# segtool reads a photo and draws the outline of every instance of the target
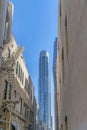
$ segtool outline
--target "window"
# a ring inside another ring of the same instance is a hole
[[[31,91],[31,102],[32,100],[32,89]]]
[[[16,98],[17,94],[16,90],[14,90],[14,98]]]
[[[18,74],[18,62],[17,60],[16,67],[16,74]]]
[[[20,69],[20,80],[22,83],[22,69]]]
[[[18,76],[20,79],[20,64],[19,66]]]
[[[22,85],[24,82],[24,73],[22,71]]]
[[[22,114],[22,98],[19,98],[18,108],[18,112]]]
[[[12,124],[12,130],[16,130],[16,129]]]
[[[11,100],[11,98],[12,86],[10,84],[9,89],[9,100]]]
[[[67,116],[65,116],[65,130],[68,130],[68,127]]]
[[[65,73],[64,72],[64,52],[62,47],[62,78],[64,83],[64,77]]]
[[[16,67],[16,73],[18,76],[22,84],[24,83],[24,73],[22,71],[21,67],[18,62],[17,60]]]
[[[29,119],[29,115],[30,111],[28,105],[24,103],[24,117],[27,119]]]
[[[68,46],[68,36],[67,23],[67,16],[65,16],[65,31],[66,43],[66,54],[68,58],[69,49]]]
[[[61,28],[62,17],[61,6],[61,0],[60,1],[60,5],[59,10],[59,14],[60,26]]]
[[[61,16],[61,0],[60,1],[60,18]]]
[[[59,79],[59,83],[61,84],[61,76]]]
[[[8,58],[10,58],[11,54],[11,52],[9,48],[8,49]]]
[[[27,93],[28,91],[28,83],[26,78],[25,80],[25,89]]]
[[[4,86],[4,99],[7,99],[7,91],[8,87],[8,83],[5,79]]]
[[[20,112],[22,115],[22,98],[20,98]]]
[[[29,87],[30,87],[29,82],[26,78],[25,81],[25,89],[29,96],[29,90],[30,92]]]
[[[63,130],[63,123],[61,126],[61,130]]]

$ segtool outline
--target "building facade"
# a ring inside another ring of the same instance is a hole
[[[13,4],[10,2],[8,2],[7,5],[7,13],[5,21],[5,32],[3,36],[4,39],[3,44],[2,56],[1,60],[0,75],[0,130],[33,130],[33,119],[34,121],[33,109],[34,93],[34,89],[32,81],[27,69],[25,63],[22,52],[23,52],[23,48],[20,48],[17,44],[14,37],[11,32],[12,17],[13,11]],[[6,4],[4,3],[2,4],[0,4],[1,5]],[[5,2],[5,0],[2,1]],[[0,1],[1,2],[2,0]]]
[[[87,28],[86,24],[87,18],[87,1],[83,0],[84,1],[78,0],[80,1],[72,0],[59,0],[59,29],[58,33],[59,47],[58,53],[59,61],[59,68],[58,66],[59,72],[58,79],[60,82],[59,81],[60,93],[60,115],[59,126],[61,129],[62,130],[86,130],[87,128],[87,105],[86,101],[87,95],[87,59],[86,61],[87,53]]]
[[[6,40],[7,40],[7,36],[5,35],[8,35],[9,37],[9,41],[10,39],[10,35],[11,27],[12,18],[13,8],[13,4],[7,0],[0,0],[0,60],[1,62],[2,51],[5,39]],[[7,31],[8,29],[8,33]]]
[[[50,128],[51,124],[51,92],[50,79],[49,64],[49,55],[47,51],[43,51],[40,53],[39,64],[39,94],[38,92],[39,96],[38,95],[39,99],[39,108],[40,106],[39,115],[40,121],[41,121],[45,124],[47,124]]]
[[[39,123],[40,125],[39,116],[39,106],[36,100],[35,95],[34,98],[34,130],[39,130]]]
[[[59,118],[58,113],[59,109],[58,111],[58,107],[59,101],[58,103],[59,98],[58,100],[59,95],[58,92],[59,94],[58,83],[58,40],[56,37],[54,44],[54,49],[53,62],[53,69],[54,83],[54,101],[55,107],[54,105],[55,111],[55,130],[59,130],[59,120],[58,122]]]

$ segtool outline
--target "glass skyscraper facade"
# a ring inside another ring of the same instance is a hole
[[[39,101],[39,106],[40,108],[39,113],[39,117],[40,121],[44,124],[47,124],[49,128],[50,126],[51,128],[51,91],[50,80],[49,65],[49,53],[47,51],[43,51],[40,53],[39,62],[39,97],[38,95]]]

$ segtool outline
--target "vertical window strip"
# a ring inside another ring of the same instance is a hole
[[[67,116],[65,116],[65,130],[68,130],[68,127]]]
[[[65,16],[65,31],[66,43],[66,52],[68,58],[69,49],[68,46],[68,35],[67,22],[67,16]]]
[[[12,86],[10,84],[9,89],[9,100],[11,100],[11,98]]]
[[[8,83],[5,79],[4,86],[4,98],[6,101],[7,97],[7,91],[8,87]]]
[[[14,98],[16,98],[17,94],[16,90],[14,90]]]
[[[62,47],[62,78],[64,83],[64,74],[65,76],[64,70],[65,72],[64,67],[64,52]]]
[[[18,74],[18,62],[17,60],[16,67],[16,74]]]

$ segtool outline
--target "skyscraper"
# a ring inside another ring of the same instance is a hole
[[[58,130],[59,128],[59,106],[60,92],[58,78],[58,71],[59,73],[58,64],[59,66],[58,57],[58,40],[59,39],[55,38],[54,46],[54,50],[53,63],[53,69],[54,83],[54,94],[55,108],[54,106],[55,110],[55,130]]]
[[[43,51],[40,53],[39,62],[39,97],[38,95],[39,99],[39,105],[40,109],[39,114],[40,121],[44,124],[47,124],[49,128],[50,126],[51,128],[51,90],[50,81],[49,66],[49,53],[47,51]]]

